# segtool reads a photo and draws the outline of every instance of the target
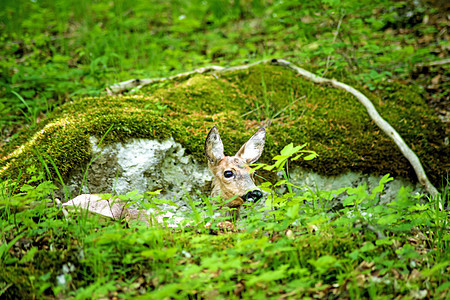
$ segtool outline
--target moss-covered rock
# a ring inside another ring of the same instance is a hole
[[[389,174],[416,180],[413,169],[394,144],[370,119],[365,110],[354,97],[347,92],[330,87],[317,85],[302,78],[287,68],[269,65],[258,65],[249,69],[213,75],[198,75],[146,87],[139,94],[116,97],[100,97],[79,99],[63,105],[33,131],[26,132],[16,140],[22,143],[15,145],[13,140],[2,152],[0,178],[17,178],[21,173],[21,182],[28,179],[22,171],[26,166],[46,164],[52,177],[56,175],[55,168],[64,178],[75,168],[86,165],[91,156],[89,137],[104,138],[104,144],[136,138],[164,140],[171,136],[186,148],[186,153],[204,162],[203,143],[208,131],[213,125],[218,126],[227,154],[234,154],[258,126],[269,124],[266,145],[262,160],[268,162],[289,142],[297,144],[309,143],[308,148],[316,151],[320,155],[318,159],[306,162],[298,162],[304,167],[324,175],[334,175],[352,171],[375,174]],[[381,97],[366,93],[384,118],[395,128],[420,158],[432,182],[439,186],[449,167],[449,148],[444,143],[445,133],[444,126],[428,107],[413,88],[395,83],[387,84]]]

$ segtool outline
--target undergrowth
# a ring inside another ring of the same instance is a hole
[[[139,298],[172,299],[201,298],[251,299],[260,298],[324,298],[355,299],[364,298],[381,299],[402,298],[415,299],[448,297],[450,288],[449,223],[449,184],[438,199],[413,194],[407,189],[402,189],[393,202],[382,205],[378,201],[386,183],[394,179],[386,174],[374,189],[368,191],[365,186],[345,187],[335,191],[313,191],[294,186],[289,180],[289,166],[294,159],[310,160],[316,157],[315,153],[293,144],[286,146],[271,165],[263,164],[254,167],[276,172],[283,178],[275,184],[264,183],[261,187],[267,194],[263,203],[248,203],[240,220],[234,222],[236,230],[224,231],[216,226],[220,220],[212,218],[215,208],[208,197],[188,198],[193,210],[178,227],[172,228],[157,224],[149,227],[125,219],[113,221],[82,211],[65,216],[51,193],[55,188],[42,171],[30,167],[25,171],[33,175],[29,183],[21,186],[10,180],[1,183],[0,206],[0,296],[5,299],[28,298]],[[155,193],[143,195],[134,192],[118,197],[127,203],[147,208],[157,208],[163,200],[155,199]],[[169,224],[171,219],[165,219],[163,223]],[[214,224],[210,227],[204,226],[209,222]],[[343,201],[335,201],[340,196]]]
[[[0,128],[3,136],[11,136],[22,123],[33,126],[60,104],[72,98],[101,94],[106,86],[133,78],[150,78],[167,76],[211,64],[235,65],[267,58],[288,58],[297,64],[306,64],[320,75],[359,82],[372,90],[383,90],[383,82],[392,79],[407,79],[418,64],[448,56],[448,43],[445,32],[446,24],[440,21],[438,15],[439,10],[431,6],[432,2],[382,0],[378,1],[332,1],[328,0],[302,1],[291,0],[279,1],[254,0],[250,1],[198,0],[179,1],[140,0],[131,2],[122,0],[113,1],[59,0],[21,1],[4,0],[0,2],[0,57]],[[444,88],[436,97],[449,97]]]
[[[261,64],[248,69],[218,75],[200,74],[187,78],[167,81],[163,88],[158,84],[143,88],[138,94],[115,97],[90,97],[74,100],[58,107],[52,115],[44,119],[33,129],[23,130],[17,138],[9,140],[5,146],[0,148],[0,178],[16,177],[20,170],[29,165],[45,163],[50,166],[54,163],[62,176],[66,178],[74,174],[79,166],[87,164],[92,153],[92,137],[99,139],[113,126],[110,132],[105,138],[105,144],[125,143],[134,138],[153,139],[163,141],[170,137],[185,147],[188,154],[199,161],[204,161],[204,136],[212,126],[219,124],[228,147],[236,152],[245,141],[243,133],[265,124],[269,133],[261,161],[268,161],[279,152],[284,144],[309,142],[311,149],[321,153],[320,157],[302,166],[324,175],[336,175],[350,171],[381,175],[389,173],[393,176],[407,178],[413,182],[417,180],[414,170],[391,139],[380,131],[354,97],[343,91],[325,86],[318,86],[298,76],[290,70],[268,64]],[[406,86],[392,85],[389,97],[379,98],[372,94],[368,94],[379,112],[400,134],[421,160],[432,184],[439,187],[449,165],[450,150],[445,144],[445,126],[414,90]],[[25,182],[29,176],[24,173],[20,181]],[[38,153],[42,153],[43,159],[39,158]],[[49,170],[54,173],[56,167]]]

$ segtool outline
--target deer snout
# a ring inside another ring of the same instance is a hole
[[[245,201],[250,200],[255,202],[261,199],[263,195],[261,191],[259,190],[253,190],[240,197]]]

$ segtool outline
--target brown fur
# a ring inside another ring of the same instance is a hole
[[[209,168],[214,175],[211,196],[216,197],[220,196],[226,203],[224,206],[235,209],[232,214],[232,218],[237,218],[239,209],[244,203],[242,197],[250,191],[258,189],[252,179],[251,168],[247,165],[255,162],[260,156],[263,150],[265,139],[265,129],[262,127],[248,140],[234,156],[225,156],[223,152],[223,145],[217,128],[213,127],[209,133],[205,143],[205,151]],[[227,177],[225,172],[232,172],[232,176]],[[235,198],[229,202],[226,201],[232,198]]]

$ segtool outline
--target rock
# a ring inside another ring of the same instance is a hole
[[[92,154],[92,162],[89,167],[87,173],[79,169],[70,174],[67,184],[68,195],[78,195],[80,190],[83,194],[98,193],[111,193],[119,195],[124,195],[133,191],[143,194],[148,191],[162,190],[157,197],[161,199],[172,200],[176,205],[163,204],[158,207],[162,211],[177,211],[181,213],[191,212],[187,199],[196,200],[202,200],[197,192],[205,196],[209,196],[212,176],[206,165],[200,163],[189,155],[185,155],[185,148],[171,138],[164,141],[160,141],[145,139],[132,139],[126,143],[116,143],[103,147],[99,147],[97,138],[91,136]],[[337,190],[343,187],[356,187],[365,184],[369,194],[379,183],[382,176],[371,175],[358,172],[347,172],[341,175],[327,176],[295,166],[290,172],[290,182],[299,188],[293,190],[302,193]],[[414,193],[423,193],[424,191],[419,184],[414,184],[402,177],[387,183],[383,191],[379,194],[381,203],[389,202],[395,199],[401,187],[409,187]],[[114,215],[110,216],[97,206],[86,208],[92,211],[111,218],[118,218]],[[344,193],[333,200],[332,206],[348,196]],[[65,192],[61,188],[59,193]]]
[[[133,191],[137,191],[142,194],[148,191],[162,190],[157,197],[163,199],[172,200],[179,206],[178,210],[188,210],[188,205],[185,198],[195,196],[198,191],[204,194],[209,194],[212,176],[206,165],[200,164],[194,159],[185,153],[185,148],[171,138],[163,141],[144,139],[131,139],[126,143],[114,143],[100,148],[97,138],[91,136],[90,140],[92,148],[92,162],[89,166],[87,172],[79,168],[69,175],[67,183],[68,199],[81,192],[86,194],[95,193],[113,193],[119,195],[124,195]],[[169,209],[175,209],[167,204],[162,208]],[[59,193],[63,194],[65,190],[61,189]]]
[[[344,174],[333,176],[325,176],[314,172],[299,168],[294,168],[290,174],[291,178],[290,179],[293,184],[299,187],[301,191],[305,192],[310,191],[314,192],[321,191],[335,191],[344,187],[351,187],[355,188],[362,185],[366,185],[366,191],[370,194],[373,189],[379,185],[379,183],[383,176],[379,176],[368,174],[363,174],[360,172],[347,172]],[[421,185],[417,183],[414,184],[406,179],[400,177],[385,184],[385,187],[381,193],[379,193],[380,200],[379,204],[383,204],[395,200],[399,192],[402,187],[411,189],[411,193],[420,194],[426,192]],[[337,204],[337,200],[341,201],[348,196],[344,193],[335,198],[333,204]],[[294,191],[299,191],[299,189],[294,189]]]
[[[319,158],[308,161],[298,160],[289,165],[290,169],[301,168],[313,174],[320,174],[323,178],[299,175],[299,184],[305,183],[314,189],[313,178],[326,188],[341,177],[344,187],[366,181],[371,187],[378,180],[361,174],[384,175],[389,173],[396,178],[402,177],[413,183],[417,181],[415,172],[393,141],[372,122],[366,111],[351,94],[328,86],[315,84],[280,66],[258,65],[245,70],[238,69],[224,74],[203,74],[181,77],[144,87],[136,93],[117,97],[104,96],[79,98],[61,105],[51,115],[19,135],[0,150],[0,180],[10,179],[20,186],[33,182],[32,165],[50,180],[65,184],[64,201],[84,193],[94,194],[107,192],[121,194],[136,190],[141,193],[161,189],[161,198],[174,199],[180,210],[187,210],[187,195],[198,198],[196,190],[205,195],[209,194],[211,175],[207,169],[204,148],[205,137],[212,126],[218,126],[228,155],[234,154],[259,126],[268,124],[265,148],[259,162],[268,163],[289,143],[296,145],[308,144],[306,149],[318,152]],[[379,112],[400,134],[421,160],[429,178],[439,188],[448,171],[450,154],[443,124],[426,105],[415,88],[387,81],[380,94],[368,94]]]

